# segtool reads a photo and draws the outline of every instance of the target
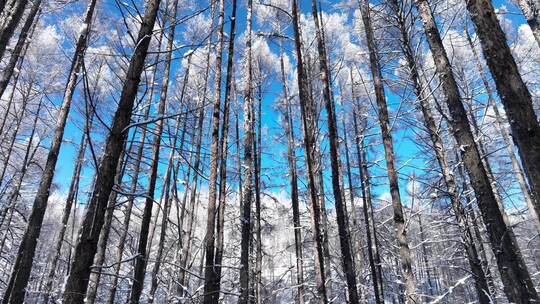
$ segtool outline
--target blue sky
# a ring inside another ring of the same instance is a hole
[[[278,121],[279,115],[274,108],[275,99],[281,94],[281,86],[278,81],[272,81],[263,97],[263,126],[268,132],[268,140],[263,139],[263,170],[271,170],[268,175],[263,175],[263,182],[268,185],[282,185],[284,190],[288,191],[288,185],[286,177],[286,166],[285,159],[279,159],[287,147],[274,144],[274,139],[284,137],[282,128]],[[400,185],[402,194],[405,198],[405,191],[408,181],[407,177],[413,174],[421,175],[422,171],[415,169],[424,167],[425,158],[421,157],[419,148],[412,140],[415,136],[415,130],[409,129],[401,129],[393,132],[395,153],[398,159],[398,168],[400,168]],[[62,191],[66,191],[72,174],[75,160],[74,160],[81,134],[80,126],[73,122],[79,120],[78,115],[73,107],[65,134],[65,140],[71,143],[62,145],[62,147],[54,181]],[[373,188],[374,195],[380,195],[388,191],[388,186],[383,183],[387,182],[384,170],[384,161],[377,168],[373,167],[372,174],[379,184]],[[245,7],[241,5],[238,12],[237,21],[237,38],[245,31]],[[399,102],[399,97],[391,93],[387,90],[387,96],[390,109],[395,111],[395,107]],[[92,173],[88,166],[83,175],[82,187],[88,186],[91,181]],[[516,24],[524,23],[522,16],[518,14],[510,14],[506,16]],[[324,1],[323,10],[331,12],[336,10],[333,6],[335,1]],[[302,12],[310,14],[310,1],[302,1]],[[279,53],[277,44],[269,42],[271,49],[274,53]],[[380,157],[382,152],[380,145],[377,149],[377,154],[368,156],[372,161],[375,156]],[[325,175],[326,183],[329,184],[330,172],[326,170]],[[166,161],[169,151],[162,153],[161,160]],[[112,3],[104,3],[105,9],[114,8]],[[519,11],[514,7],[506,4],[512,13]],[[497,0],[493,3],[497,7],[506,2]],[[331,195],[331,187],[326,187],[327,195]],[[296,155],[303,159],[303,153],[299,150]],[[297,129],[295,133],[299,133],[299,122],[295,122]],[[321,120],[326,121],[326,114],[322,113]],[[271,169],[281,165],[277,172]],[[177,62],[173,67],[173,71],[178,68]],[[326,132],[326,124],[323,124],[323,132]],[[354,152],[354,147],[350,147],[352,156]],[[81,97],[76,93],[75,100]],[[234,134],[234,129],[231,128],[230,134]],[[245,1],[239,0],[240,5]],[[228,31],[228,23],[225,30]],[[254,27],[256,31],[261,29]],[[291,50],[290,45],[286,49]],[[304,166],[299,162],[298,166]]]

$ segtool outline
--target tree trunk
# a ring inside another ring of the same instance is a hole
[[[86,48],[96,1],[92,0],[89,5],[86,12],[84,22],[88,26],[81,33],[78,39],[61,108],[58,115],[55,131],[42,175],[37,193],[35,197],[31,213],[18,251],[17,256],[9,282],[4,297],[3,303],[22,303],[25,296],[25,290],[27,286],[32,266],[32,263],[46,208],[58,156],[62,142],[65,127],[70,108],[73,95],[77,81],[79,70],[84,56],[84,52]]]
[[[141,74],[144,68],[144,64],[152,35],[160,0],[151,0],[147,5],[138,36],[135,50],[129,65],[119,101],[119,105],[113,119],[113,124],[107,137],[103,157],[99,165],[96,181],[79,234],[79,240],[75,250],[75,254],[70,273],[67,280],[64,296],[64,303],[82,303],[87,288],[91,265],[96,252],[99,233],[104,221],[104,215],[108,199],[113,187],[114,181],[112,177],[119,161],[123,143],[127,135],[127,128],[130,124],[132,112]]]
[[[447,194],[451,202],[456,219],[461,232],[461,236],[470,268],[474,275],[476,290],[480,303],[490,303],[490,294],[485,275],[480,264],[480,262],[470,229],[467,223],[466,213],[460,201],[456,183],[454,176],[448,164],[446,152],[431,110],[428,93],[422,86],[413,49],[410,40],[404,17],[397,1],[392,1],[392,8],[397,18],[396,22],[401,34],[402,50],[406,58],[411,79],[413,83],[413,90],[419,101],[421,110],[424,118],[424,122],[432,143],[435,153],[446,187]]]
[[[15,67],[20,58],[22,53],[24,53],[25,45],[27,45],[27,38],[33,34],[34,30],[39,18],[37,17],[41,9],[41,0],[35,0],[35,3],[33,4],[20,32],[17,42],[13,49],[12,53],[9,60],[7,64],[4,68],[2,72],[2,76],[0,79],[0,97],[3,95],[7,87],[15,69]],[[4,129],[0,127],[0,134],[2,129]]]
[[[284,107],[284,123],[287,140],[287,153],[288,169],[290,178],[291,196],[291,200],[293,215],[293,225],[295,240],[296,268],[296,282],[298,290],[298,294],[296,300],[296,304],[304,304],[305,300],[304,276],[303,265],[303,254],[302,229],[300,218],[298,186],[296,164],[295,142],[293,121],[291,115],[289,100],[290,99],[286,81],[283,48],[282,42],[280,42],[280,72],[283,91]]]
[[[241,204],[241,214],[240,218],[241,226],[240,287],[240,293],[239,304],[245,304],[250,303],[249,278],[250,273],[249,264],[249,256],[251,237],[251,209],[253,186],[252,175],[253,177],[253,143],[254,137],[252,103],[253,105],[252,81],[253,83],[252,68],[252,12],[253,0],[248,0],[247,9],[246,41],[247,57],[247,86],[245,94],[244,109],[244,130],[243,145],[244,149],[243,162],[244,189]]]
[[[58,262],[61,256],[61,252],[68,223],[72,209],[73,203],[76,203],[75,199],[79,188],[80,177],[84,162],[84,157],[88,141],[87,142],[93,119],[93,110],[90,118],[90,122],[86,125],[80,141],[73,173],[66,200],[63,212],[60,229],[56,241],[55,248],[48,274],[47,274],[43,296],[43,303],[48,304],[51,294],[54,282],[54,279]],[[73,217],[75,217],[75,213],[74,211]]]
[[[16,0],[12,8],[11,6],[12,11],[4,11],[3,18],[5,18],[0,25],[0,60],[4,58],[4,55],[10,40],[12,37],[18,25],[21,20],[28,1],[24,0]]]
[[[474,139],[463,103],[444,48],[429,5],[426,0],[417,0],[416,4],[423,21],[424,29],[436,66],[436,70],[446,96],[448,108],[452,119],[450,122],[455,140],[460,147],[462,160],[469,175],[488,233],[492,247],[496,257],[499,270],[505,291],[510,301],[518,303],[525,303],[538,298],[529,274],[518,247],[516,240],[512,237],[511,228],[507,226],[500,210],[489,178]]]
[[[322,245],[323,241],[320,226],[320,209],[317,196],[316,185],[315,171],[313,167],[314,163],[314,153],[313,148],[315,141],[312,134],[314,123],[311,115],[313,106],[309,97],[308,81],[306,73],[303,63],[303,54],[301,38],[301,33],[297,0],[293,0],[292,5],[292,23],[294,31],[295,49],[297,65],[299,96],[302,121],[304,136],[304,146],[306,158],[306,163],[308,179],[308,193],[312,211],[311,223],[313,230],[313,235],[315,250],[315,278],[317,303],[325,304],[328,303],[325,282],[325,274],[324,255]]]
[[[403,277],[406,291],[406,301],[409,303],[417,303],[418,301],[415,289],[415,281],[412,269],[412,259],[406,234],[405,220],[399,190],[398,173],[395,166],[394,153],[392,138],[389,122],[389,118],[381,71],[374,38],[374,34],[371,23],[370,17],[369,6],[366,0],[359,0],[363,23],[364,25],[369,52],[371,73],[373,78],[378,112],[378,116],[382,133],[382,138],[385,151],[385,157],[392,201],[394,216],[396,239],[399,246],[399,252]]]
[[[210,164],[210,173],[208,186],[209,188],[205,242],[206,265],[204,273],[205,280],[204,289],[204,304],[210,304],[217,303],[220,295],[220,291],[215,289],[219,280],[214,266],[215,258],[215,237],[216,215],[217,181],[220,155],[219,154],[219,135],[221,95],[222,87],[221,88],[222,64],[222,55],[224,39],[224,0],[219,0],[217,38],[215,72],[216,85],[214,97],[211,133]]]
[[[487,0],[467,0],[467,7],[474,24],[489,68],[508,117],[514,141],[518,148],[523,168],[530,184],[536,214],[540,218],[540,125],[533,108],[531,95],[519,72],[511,51],[507,44],[505,35],[501,28],[491,2]],[[531,298],[538,298],[535,291],[528,287]],[[530,282],[518,282],[514,280],[515,284],[520,284],[525,288]]]
[[[540,48],[540,23],[538,19],[539,17],[539,9],[537,6],[538,4],[536,0],[517,0],[518,4],[521,9],[526,20],[531,29],[531,30],[538,45]]]
[[[226,77],[225,96],[223,115],[223,122],[220,141],[221,153],[219,177],[219,205],[218,209],[216,234],[217,234],[215,258],[214,263],[215,273],[217,278],[214,290],[220,291],[221,285],[221,281],[222,263],[224,248],[225,209],[227,196],[227,167],[228,145],[229,119],[229,111],[231,98],[233,97],[233,69],[234,57],[235,35],[237,0],[232,0],[232,10],[230,20],[230,28],[228,48],[228,53]]]
[[[535,207],[523,172],[518,160],[514,152],[512,143],[507,129],[503,125],[503,119],[500,114],[494,97],[494,93],[492,90],[487,77],[483,69],[481,62],[470,35],[468,29],[465,29],[465,35],[473,54],[477,68],[488,97],[488,108],[490,105],[493,109],[495,117],[495,126],[497,130],[501,135],[512,164],[512,167],[516,175],[518,184],[519,184],[524,200],[529,210],[532,219],[538,231],[540,231],[540,219],[539,217],[540,213],[535,211]]]
[[[381,265],[378,255],[378,245],[375,236],[376,232],[372,209],[369,179],[367,174],[367,161],[361,151],[361,140],[363,143],[363,135],[359,135],[359,129],[356,110],[353,110],[353,118],[355,134],[356,151],[357,155],[359,169],[360,183],[362,193],[363,209],[364,221],[366,232],[366,236],[368,251],[368,256],[373,284],[375,298],[375,302],[378,304],[384,303],[384,298],[382,278],[382,274],[380,270]],[[354,89],[352,89],[353,101],[355,98]],[[352,76],[351,72],[351,84],[354,85]]]

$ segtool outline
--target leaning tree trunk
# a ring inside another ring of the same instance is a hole
[[[48,304],[52,291],[57,265],[61,255],[61,251],[64,241],[64,239],[73,205],[79,188],[80,176],[82,171],[86,149],[88,141],[89,133],[91,129],[93,118],[93,110],[90,116],[90,120],[86,125],[81,138],[71,181],[63,212],[60,229],[56,241],[55,248],[48,274],[47,273],[43,297],[43,303]],[[75,212],[73,216],[75,217]]]
[[[526,266],[517,245],[517,241],[512,236],[511,227],[507,226],[500,210],[488,175],[479,152],[468,120],[466,111],[445,50],[430,7],[426,0],[417,0],[416,4],[423,21],[424,29],[434,60],[436,68],[446,99],[451,118],[450,123],[454,137],[460,148],[463,163],[469,175],[471,184],[475,192],[476,197],[497,262],[505,292],[511,302],[526,303],[539,300]]]
[[[490,70],[498,92],[505,109],[511,129],[513,139],[518,148],[524,171],[528,179],[533,198],[535,212],[540,218],[540,124],[534,111],[531,95],[519,72],[518,68],[507,42],[505,35],[501,28],[491,2],[487,0],[467,0],[467,8],[470,14],[482,47],[487,64]],[[522,281],[515,283],[525,287],[528,283]],[[528,286],[529,291],[532,296],[537,293]]]
[[[369,53],[371,73],[373,78],[378,112],[378,116],[381,128],[383,142],[385,153],[385,157],[392,201],[394,216],[396,239],[399,246],[399,252],[406,293],[406,301],[409,303],[417,303],[418,301],[415,289],[415,281],[412,268],[412,259],[406,234],[405,220],[399,190],[398,172],[395,166],[394,151],[389,121],[389,118],[381,71],[374,38],[374,34],[371,23],[370,16],[370,9],[367,0],[359,0]]]
[[[152,0],[147,3],[146,9],[136,43],[137,47],[130,61],[125,82],[122,89],[118,108],[113,119],[113,124],[107,137],[103,157],[99,165],[95,184],[79,234],[79,239],[76,247],[71,269],[67,281],[63,300],[67,303],[82,303],[87,287],[90,270],[97,247],[100,230],[103,224],[107,201],[114,185],[114,172],[118,164],[123,144],[128,133],[126,129],[130,125],[134,103],[150,42],[156,18],[160,0]]]
[[[490,105],[493,109],[495,117],[495,127],[502,137],[515,174],[523,196],[523,198],[529,210],[531,216],[539,232],[540,232],[540,213],[535,211],[535,207],[523,172],[519,162],[514,152],[512,143],[507,129],[503,125],[503,121],[494,97],[494,93],[490,85],[481,63],[480,58],[469,33],[468,29],[465,29],[465,35],[473,54],[478,72],[488,96],[488,108]]]
[[[21,20],[28,1],[24,0],[16,0],[12,8],[12,11],[5,11],[2,17],[6,18],[0,22],[0,60],[3,59],[6,50],[10,40],[12,37],[18,25]]]
[[[253,173],[253,143],[254,137],[252,104],[253,100],[252,85],[253,81],[252,68],[252,14],[253,0],[248,0],[247,13],[246,45],[247,59],[247,81],[244,105],[244,133],[243,144],[244,148],[243,163],[244,188],[241,203],[241,214],[240,218],[241,226],[241,252],[240,263],[241,267],[240,272],[240,293],[239,304],[246,304],[251,302],[249,284],[250,266],[249,255],[251,239],[251,205],[252,201],[253,185],[252,177]]]
[[[76,86],[79,70],[82,63],[90,31],[96,0],[92,0],[89,4],[85,15],[84,22],[86,28],[81,32],[77,42],[75,51],[62,104],[57,119],[55,131],[37,192],[33,204],[31,213],[28,219],[27,227],[22,238],[8,286],[4,295],[3,303],[22,303],[24,300],[25,292],[30,276],[31,269],[37,243],[40,233],[56,165],[61,145],[74,91]],[[2,45],[1,38],[0,45]]]
[[[402,9],[397,1],[393,0],[391,1],[393,12],[397,17],[396,22],[401,35],[402,50],[407,61],[410,75],[413,85],[413,90],[419,101],[421,110],[424,118],[424,122],[432,143],[433,147],[446,187],[447,194],[451,202],[452,206],[460,232],[469,265],[474,275],[475,287],[480,303],[490,303],[491,296],[488,288],[486,276],[482,269],[481,264],[467,220],[466,212],[459,198],[458,190],[456,182],[447,160],[448,158],[433,115],[429,101],[429,97],[426,91],[422,86],[413,49],[411,43]]]
[[[293,0],[292,5],[292,23],[294,31],[295,49],[297,65],[299,96],[302,122],[304,134],[304,148],[305,150],[308,181],[308,193],[312,211],[311,223],[313,230],[313,237],[315,249],[315,278],[317,303],[325,304],[328,302],[325,284],[325,273],[324,256],[322,244],[323,242],[320,224],[320,209],[317,196],[315,171],[313,166],[315,154],[313,150],[315,142],[313,135],[313,130],[314,122],[312,116],[313,110],[313,106],[310,100],[307,75],[303,63],[303,52],[301,38],[301,33],[297,0]]]
[[[39,15],[41,4],[41,0],[37,0],[32,6],[30,11],[21,30],[17,41],[14,47],[9,60],[7,64],[4,68],[2,72],[2,76],[0,79],[0,97],[3,95],[15,70],[16,65],[22,53],[24,53],[24,49],[27,42],[27,38],[32,35],[36,25],[39,18],[37,16]],[[8,109],[9,112],[9,106]]]

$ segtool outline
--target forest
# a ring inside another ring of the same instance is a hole
[[[241,304],[420,303],[540,303],[540,0],[0,0],[0,293],[2,304],[39,303],[237,303]]]

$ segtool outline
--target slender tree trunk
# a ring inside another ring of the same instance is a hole
[[[219,135],[221,95],[222,88],[221,84],[222,68],[222,55],[224,40],[224,0],[219,0],[217,38],[215,70],[216,87],[214,97],[211,133],[210,162],[210,175],[208,185],[209,189],[206,230],[205,243],[206,265],[204,273],[205,280],[204,289],[204,304],[211,304],[219,302],[220,290],[215,290],[216,282],[220,280],[217,276],[214,265],[215,259],[215,237],[216,215],[217,181],[220,155],[219,154]]]
[[[73,205],[79,188],[80,177],[84,162],[84,157],[87,145],[87,141],[91,127],[93,118],[93,111],[90,117],[90,121],[86,126],[80,141],[73,173],[66,200],[63,212],[60,229],[56,241],[55,248],[48,274],[45,280],[45,286],[43,294],[43,303],[48,304],[52,291],[57,265],[61,255],[61,251],[64,241],[64,239]],[[75,218],[75,211],[73,215]]]
[[[452,119],[450,122],[455,140],[460,147],[462,160],[469,175],[472,186],[475,191],[477,201],[480,208],[497,262],[506,293],[510,301],[518,303],[525,303],[538,300],[538,296],[520,252],[516,241],[512,236],[511,227],[507,226],[500,210],[488,175],[484,166],[468,121],[466,112],[444,48],[429,5],[426,0],[417,0],[416,3],[424,25],[424,29],[436,66],[436,70],[446,96],[448,108]]]
[[[313,230],[313,235],[315,250],[315,278],[317,303],[324,304],[328,303],[325,282],[325,271],[323,247],[322,246],[323,240],[320,225],[320,209],[317,196],[315,171],[313,167],[315,154],[313,148],[315,141],[313,134],[313,130],[314,122],[311,116],[313,106],[310,100],[307,76],[304,69],[303,58],[303,53],[301,39],[301,31],[299,21],[299,13],[297,0],[293,0],[292,5],[292,23],[294,31],[295,48],[297,63],[298,83],[301,114],[304,133],[304,144],[308,181],[308,193],[311,204],[312,212],[311,223]]]
[[[291,115],[289,100],[290,99],[287,85],[285,73],[284,58],[282,42],[280,44],[280,72],[283,91],[284,107],[284,123],[287,140],[287,157],[291,191],[291,199],[293,215],[293,225],[295,240],[296,268],[296,282],[298,290],[298,294],[296,300],[296,304],[303,304],[305,301],[304,274],[303,267],[303,255],[302,232],[302,228],[300,218],[299,200],[296,161],[295,142],[293,122]]]
[[[253,97],[252,86],[253,82],[252,69],[252,18],[253,0],[248,0],[247,9],[246,49],[247,55],[247,86],[245,94],[244,109],[244,132],[243,145],[244,149],[243,160],[243,170],[244,189],[241,204],[241,214],[240,218],[241,226],[240,287],[240,293],[239,304],[245,304],[250,303],[249,277],[250,275],[249,262],[249,257],[251,237],[251,210],[253,187],[253,183],[252,179],[253,173],[253,143],[254,137],[252,103],[253,105]]]
[[[417,303],[418,301],[415,289],[415,281],[412,269],[412,259],[406,234],[405,220],[399,190],[398,173],[395,166],[394,153],[392,138],[389,122],[389,117],[379,61],[375,44],[373,31],[370,18],[369,6],[366,0],[359,0],[362,17],[366,35],[369,52],[371,70],[374,83],[378,111],[378,115],[382,133],[383,144],[385,149],[385,156],[393,208],[394,216],[396,239],[398,243],[402,271],[406,292],[406,301],[409,303]]]
[[[538,2],[535,0],[517,0],[518,4],[521,9],[526,20],[531,29],[535,39],[540,48],[540,31],[539,12]]]
[[[150,169],[150,175],[148,179],[148,189],[145,201],[145,204],[139,237],[138,250],[138,255],[135,261],[134,277],[131,289],[130,300],[130,304],[135,304],[139,303],[143,287],[145,272],[149,254],[148,239],[152,210],[154,203],[154,197],[157,179],[157,172],[159,164],[159,152],[161,144],[161,140],[163,131],[163,119],[156,121],[156,126],[154,131],[155,135],[152,145],[152,159]],[[158,117],[162,117],[165,113],[171,63],[174,35],[177,0],[173,6],[174,11],[171,18],[167,52],[165,58],[165,66],[158,107]],[[167,206],[162,213],[166,223],[168,210]],[[169,203],[165,202],[166,206]]]
[[[21,54],[25,53],[25,46],[27,43],[27,38],[33,34],[35,27],[39,18],[38,17],[40,11],[41,5],[41,0],[35,0],[25,21],[19,35],[18,39],[7,64],[2,71],[2,75],[0,79],[0,97],[3,95],[7,87],[12,76],[16,66],[21,56]],[[4,128],[0,128],[0,132]]]
[[[101,278],[102,266],[105,260],[107,245],[109,237],[117,201],[117,192],[112,192],[110,196],[103,226],[100,233],[98,243],[98,249],[94,261],[93,269],[89,279],[89,285],[84,303],[95,303]],[[120,186],[125,170],[125,164],[126,160],[124,156],[127,145],[127,141],[124,145],[124,149],[120,158],[121,160],[118,165],[117,172],[115,176],[115,184]]]
[[[225,208],[227,201],[227,167],[228,145],[229,119],[229,111],[231,99],[233,96],[233,72],[234,55],[236,18],[237,0],[232,0],[232,10],[230,20],[230,28],[228,48],[228,53],[226,77],[225,96],[223,115],[223,122],[221,136],[219,144],[221,148],[220,170],[219,197],[219,205],[218,209],[216,234],[217,234],[215,258],[214,267],[217,278],[214,290],[220,290],[221,284],[222,262],[224,249]]]
[[[131,59],[119,101],[119,105],[113,119],[113,124],[107,137],[103,157],[99,165],[96,181],[79,234],[79,240],[75,250],[75,254],[70,273],[67,280],[64,296],[64,303],[82,303],[87,288],[91,265],[96,252],[99,233],[104,221],[104,215],[108,199],[114,185],[113,175],[119,160],[123,143],[127,135],[127,128],[130,124],[132,112],[141,74],[144,68],[144,64],[152,35],[160,0],[151,0],[147,5],[137,40],[137,46]]]
[[[28,219],[27,227],[23,236],[7,289],[4,295],[3,303],[22,303],[25,296],[25,290],[27,286],[32,266],[32,263],[44,216],[60,148],[69,111],[78,76],[78,74],[84,55],[90,31],[96,0],[92,0],[89,5],[83,22],[88,26],[81,33],[78,39],[61,108],[58,115],[55,131],[37,193],[35,197],[31,213]]]
[[[369,181],[367,175],[367,167],[366,160],[361,151],[362,150],[360,141],[363,140],[363,135],[359,135],[359,129],[356,110],[353,110],[353,118],[355,134],[356,151],[357,155],[359,169],[360,183],[362,193],[363,209],[364,221],[366,232],[366,237],[368,249],[368,256],[373,283],[376,304],[384,303],[384,299],[382,279],[380,268],[380,261],[378,258],[378,249],[375,236],[376,231],[372,211],[371,196],[369,186]],[[354,89],[352,95],[354,100],[355,98]],[[351,72],[351,81],[353,81],[352,74]]]
[[[487,64],[491,72],[510,124],[513,139],[518,148],[523,167],[531,188],[536,215],[540,218],[540,125],[533,108],[531,95],[518,70],[516,63],[509,47],[504,33],[501,28],[491,2],[487,0],[466,0],[467,7],[479,38]],[[526,278],[525,281],[513,281],[529,290],[529,298],[539,300],[534,290],[530,290],[531,286]]]
[[[140,173],[146,139],[147,128],[143,126],[140,128],[141,132],[139,136],[139,140],[133,166],[133,175],[131,178],[131,183],[124,213],[123,227],[118,244],[116,262],[114,268],[114,274],[112,278],[111,286],[107,300],[107,304],[112,304],[115,300],[119,275],[122,264],[121,263],[129,231],[129,225],[131,218],[133,206],[139,182],[139,175]],[[158,40],[158,54],[154,61],[154,65],[156,68],[150,80],[151,85],[148,93],[147,104],[143,113],[142,121],[148,120],[154,95],[154,85],[157,73],[157,66],[159,62],[159,54],[161,47],[161,43],[163,36],[163,31],[161,31]],[[137,131],[136,129],[134,132],[134,138]]]
[[[338,157],[339,143],[336,119],[334,108],[335,107],[332,95],[330,83],[330,72],[328,66],[327,57],[321,30],[321,26],[317,9],[316,1],[312,0],[312,14],[315,24],[319,61],[321,69],[321,79],[323,83],[323,95],[327,117],[329,133],[330,160],[331,160],[332,183],[338,228],[341,253],[341,260],[346,279],[348,291],[348,295],[350,303],[359,303],[359,297],[357,287],[354,262],[351,253],[350,237],[347,222],[346,207],[343,202],[343,196],[340,181],[340,165]]]
[[[6,18],[0,23],[0,60],[4,58],[4,55],[10,40],[12,37],[18,25],[21,20],[28,1],[24,0],[16,0],[13,7],[11,11],[5,11],[2,17]]]
[[[480,303],[489,303],[490,299],[490,294],[486,278],[481,266],[477,251],[475,247],[472,235],[467,223],[466,213],[460,201],[456,183],[454,176],[448,164],[446,152],[431,110],[428,93],[422,86],[413,49],[410,40],[402,10],[397,1],[392,1],[392,9],[397,17],[396,21],[401,34],[402,50],[406,58],[415,94],[419,100],[424,119],[424,123],[428,131],[438,163],[446,185],[447,196],[449,196],[456,219],[461,232],[461,236],[471,271],[473,272],[475,281],[475,287]]]

